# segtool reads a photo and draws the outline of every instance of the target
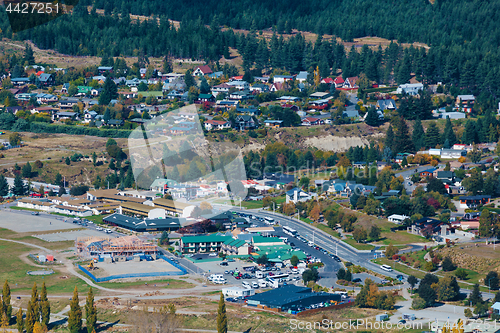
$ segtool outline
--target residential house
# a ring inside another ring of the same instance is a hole
[[[456,106],[457,108],[461,108],[464,112],[469,113],[471,112],[475,101],[475,97],[472,95],[458,95],[456,99]]]
[[[214,72],[210,74],[206,75],[210,78],[219,78],[223,76],[223,71],[217,71],[219,72]]]
[[[319,82],[321,83],[330,85],[334,84],[334,79],[333,79],[329,77],[323,79]]]
[[[292,202],[295,204],[298,202],[305,202],[313,198],[318,195],[315,193],[309,193],[304,191],[297,187],[286,192],[286,201],[287,203]]]
[[[429,177],[433,177],[433,172],[437,169],[433,168],[428,169],[424,170],[419,173],[420,177],[425,178]]]
[[[208,65],[202,65],[204,66],[200,66],[196,67],[194,71],[193,72],[193,76],[202,76],[214,73]]]
[[[388,110],[392,111],[397,109],[395,101],[392,99],[385,99],[383,100],[378,100],[376,104],[377,109],[384,111],[384,110]]]
[[[287,81],[291,81],[294,80],[294,76],[290,75],[275,75],[273,79],[273,82],[276,83],[283,83]]]
[[[99,74],[102,74],[107,72],[111,72],[113,71],[113,67],[111,66],[99,66],[98,69]]]
[[[413,84],[405,84],[399,85],[396,91],[397,94],[405,94],[414,96],[419,94],[419,91],[421,91],[424,89],[424,85],[421,83],[415,83]]]
[[[238,106],[239,102],[238,100],[220,100],[216,101],[216,107],[219,108],[223,108],[227,110],[232,109],[230,108],[235,108]]]
[[[299,74],[298,73],[295,79],[299,82],[302,83],[307,81],[308,73],[307,71],[300,71]]]
[[[23,110],[23,107],[19,106],[8,106],[10,107],[5,107],[5,111],[10,113],[15,114],[19,111]]]
[[[294,175],[288,175],[280,173],[265,173],[263,176],[264,181],[264,185],[279,189],[283,188],[287,185],[292,184],[294,183],[295,179]]]
[[[140,83],[142,81],[137,78],[132,78],[134,79],[127,80],[125,81],[125,85],[129,87],[137,87]]]
[[[30,111],[32,114],[39,113],[43,113],[52,114],[52,113],[57,111],[57,109],[53,107],[47,106],[38,106],[40,107],[35,107],[30,110]]]
[[[28,78],[11,78],[11,83],[15,86],[20,86],[29,84],[30,82]]]
[[[459,197],[460,203],[460,208],[477,208],[478,205],[485,205],[490,203],[491,196],[489,195],[476,195],[474,196],[463,196]]]
[[[252,116],[246,115],[237,115],[235,119],[236,129],[241,130],[253,129],[257,127],[258,126]]]
[[[210,102],[211,103],[215,102],[215,97],[211,94],[199,94],[197,100],[198,103]]]
[[[283,120],[265,120],[264,122],[266,127],[277,128],[283,127],[282,126]]]
[[[77,86],[78,92],[78,94],[86,95],[90,95],[90,93],[92,89],[92,87],[88,86]]]
[[[212,120],[208,120],[204,122],[204,125],[205,129],[209,131],[214,130],[220,130],[227,129],[231,127],[231,123],[227,121]]]
[[[454,180],[455,176],[454,172],[450,171],[437,171],[435,175],[437,179],[443,180],[447,180],[451,182]]]
[[[84,117],[84,121],[85,123],[89,123],[93,120],[94,120],[98,113],[94,111],[87,111],[89,112],[85,112]]]
[[[182,111],[181,111],[177,114],[182,118],[191,121],[195,121],[193,120],[197,119],[198,115],[197,113]]]
[[[307,117],[303,119],[302,118],[301,123],[302,125],[307,126],[322,125],[324,124],[324,120],[319,118],[311,117]]]
[[[427,217],[420,218],[422,219],[414,221],[412,225],[407,230],[411,233],[423,236],[434,235],[442,230],[441,226],[446,226],[446,223],[436,219]]]
[[[279,82],[274,82],[276,83],[271,84],[270,88],[270,92],[274,92],[281,91],[285,90],[283,83]]]
[[[67,120],[75,120],[78,118],[78,114],[74,112],[61,111],[56,113],[55,112],[52,116],[52,120],[54,121]]]
[[[326,99],[332,95],[328,92],[314,92],[316,93],[312,93],[309,97],[312,99]]]
[[[58,97],[54,95],[50,94],[42,93],[40,93],[35,96],[35,97],[38,103],[43,104],[45,104],[54,103],[58,101]]]
[[[103,89],[101,88],[92,88],[90,91],[90,95],[94,97],[96,97],[101,93]]]
[[[39,75],[38,79],[41,85],[46,86],[50,86],[54,85],[55,81],[55,79],[53,75],[51,74],[44,73]]]
[[[221,83],[223,84],[216,85],[211,88],[211,92],[216,96],[220,93],[228,93],[229,91],[233,86],[230,85],[226,83]]]
[[[269,92],[269,86],[265,84],[255,84],[249,88],[250,92],[261,93]]]
[[[249,90],[250,86],[248,82],[240,80],[236,80],[238,81],[233,81],[226,83],[226,84],[239,90]]]
[[[330,99],[317,99],[319,100],[314,100],[309,102],[310,107],[314,109],[322,110],[327,108]]]
[[[343,76],[340,76],[336,77],[333,81],[333,82],[335,86],[335,88],[342,88],[344,84],[345,81],[344,80],[342,77]]]
[[[358,84],[358,77],[348,77],[350,78],[346,78],[343,84],[342,88],[343,88],[353,89],[358,88],[357,82]]]
[[[260,115],[261,111],[259,109],[255,108],[244,108],[236,107],[236,111],[237,113],[246,114],[253,116],[257,116]]]
[[[146,77],[147,69],[148,68],[140,68],[139,73],[140,73],[140,77],[144,79]]]
[[[348,118],[359,118],[360,116],[358,110],[347,111],[348,110],[344,111],[343,112],[343,117]]]
[[[166,98],[170,100],[178,99],[182,99],[184,92],[183,91],[173,90],[166,95]]]
[[[113,127],[120,127],[124,125],[124,120],[120,119],[111,119],[106,122],[106,125]]]
[[[92,79],[93,80],[99,81],[97,82],[102,85],[106,80],[107,78],[106,77],[102,75],[97,75],[99,76],[93,76]]]
[[[69,83],[64,83],[61,89],[61,93],[67,94],[69,89],[70,85]]]
[[[410,218],[409,216],[403,215],[394,214],[389,216],[388,217],[388,221],[391,222],[398,224],[402,224],[405,220]]]
[[[253,96],[250,92],[249,90],[242,90],[240,91],[236,91],[229,94],[229,99],[234,100],[244,100],[248,99],[253,98]]]

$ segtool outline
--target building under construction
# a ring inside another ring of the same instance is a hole
[[[153,243],[143,240],[136,236],[125,236],[123,237],[114,238],[104,237],[79,237],[76,241],[77,255],[87,258],[105,256],[118,257],[127,257],[140,254],[149,255],[153,255],[157,253],[157,247]]]

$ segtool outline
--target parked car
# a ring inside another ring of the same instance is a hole
[[[39,215],[39,212],[32,212],[31,215]]]
[[[209,257],[216,257],[219,255],[216,253],[211,253],[210,252]]]
[[[356,278],[351,281],[354,283],[360,283],[363,281],[359,278]]]

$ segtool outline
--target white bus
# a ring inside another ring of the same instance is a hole
[[[264,218],[266,223],[267,224],[274,224],[274,219],[272,218],[266,217]]]
[[[298,233],[297,232],[296,230],[291,228],[287,226],[283,226],[282,229],[285,234],[296,237]]]
[[[386,264],[380,266],[380,268],[384,270],[389,272],[393,271],[392,267],[388,265],[384,265]]]

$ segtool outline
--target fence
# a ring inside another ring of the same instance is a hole
[[[104,282],[117,279],[131,278],[150,277],[171,276],[175,276],[184,275],[188,273],[184,268],[177,264],[173,262],[165,256],[162,255],[157,257],[162,259],[170,264],[180,271],[174,272],[162,272],[140,273],[124,274],[118,275],[114,275],[106,277],[99,278],[95,277],[92,273],[85,268],[80,265],[77,267],[90,277],[93,281],[98,283],[100,282]]]

